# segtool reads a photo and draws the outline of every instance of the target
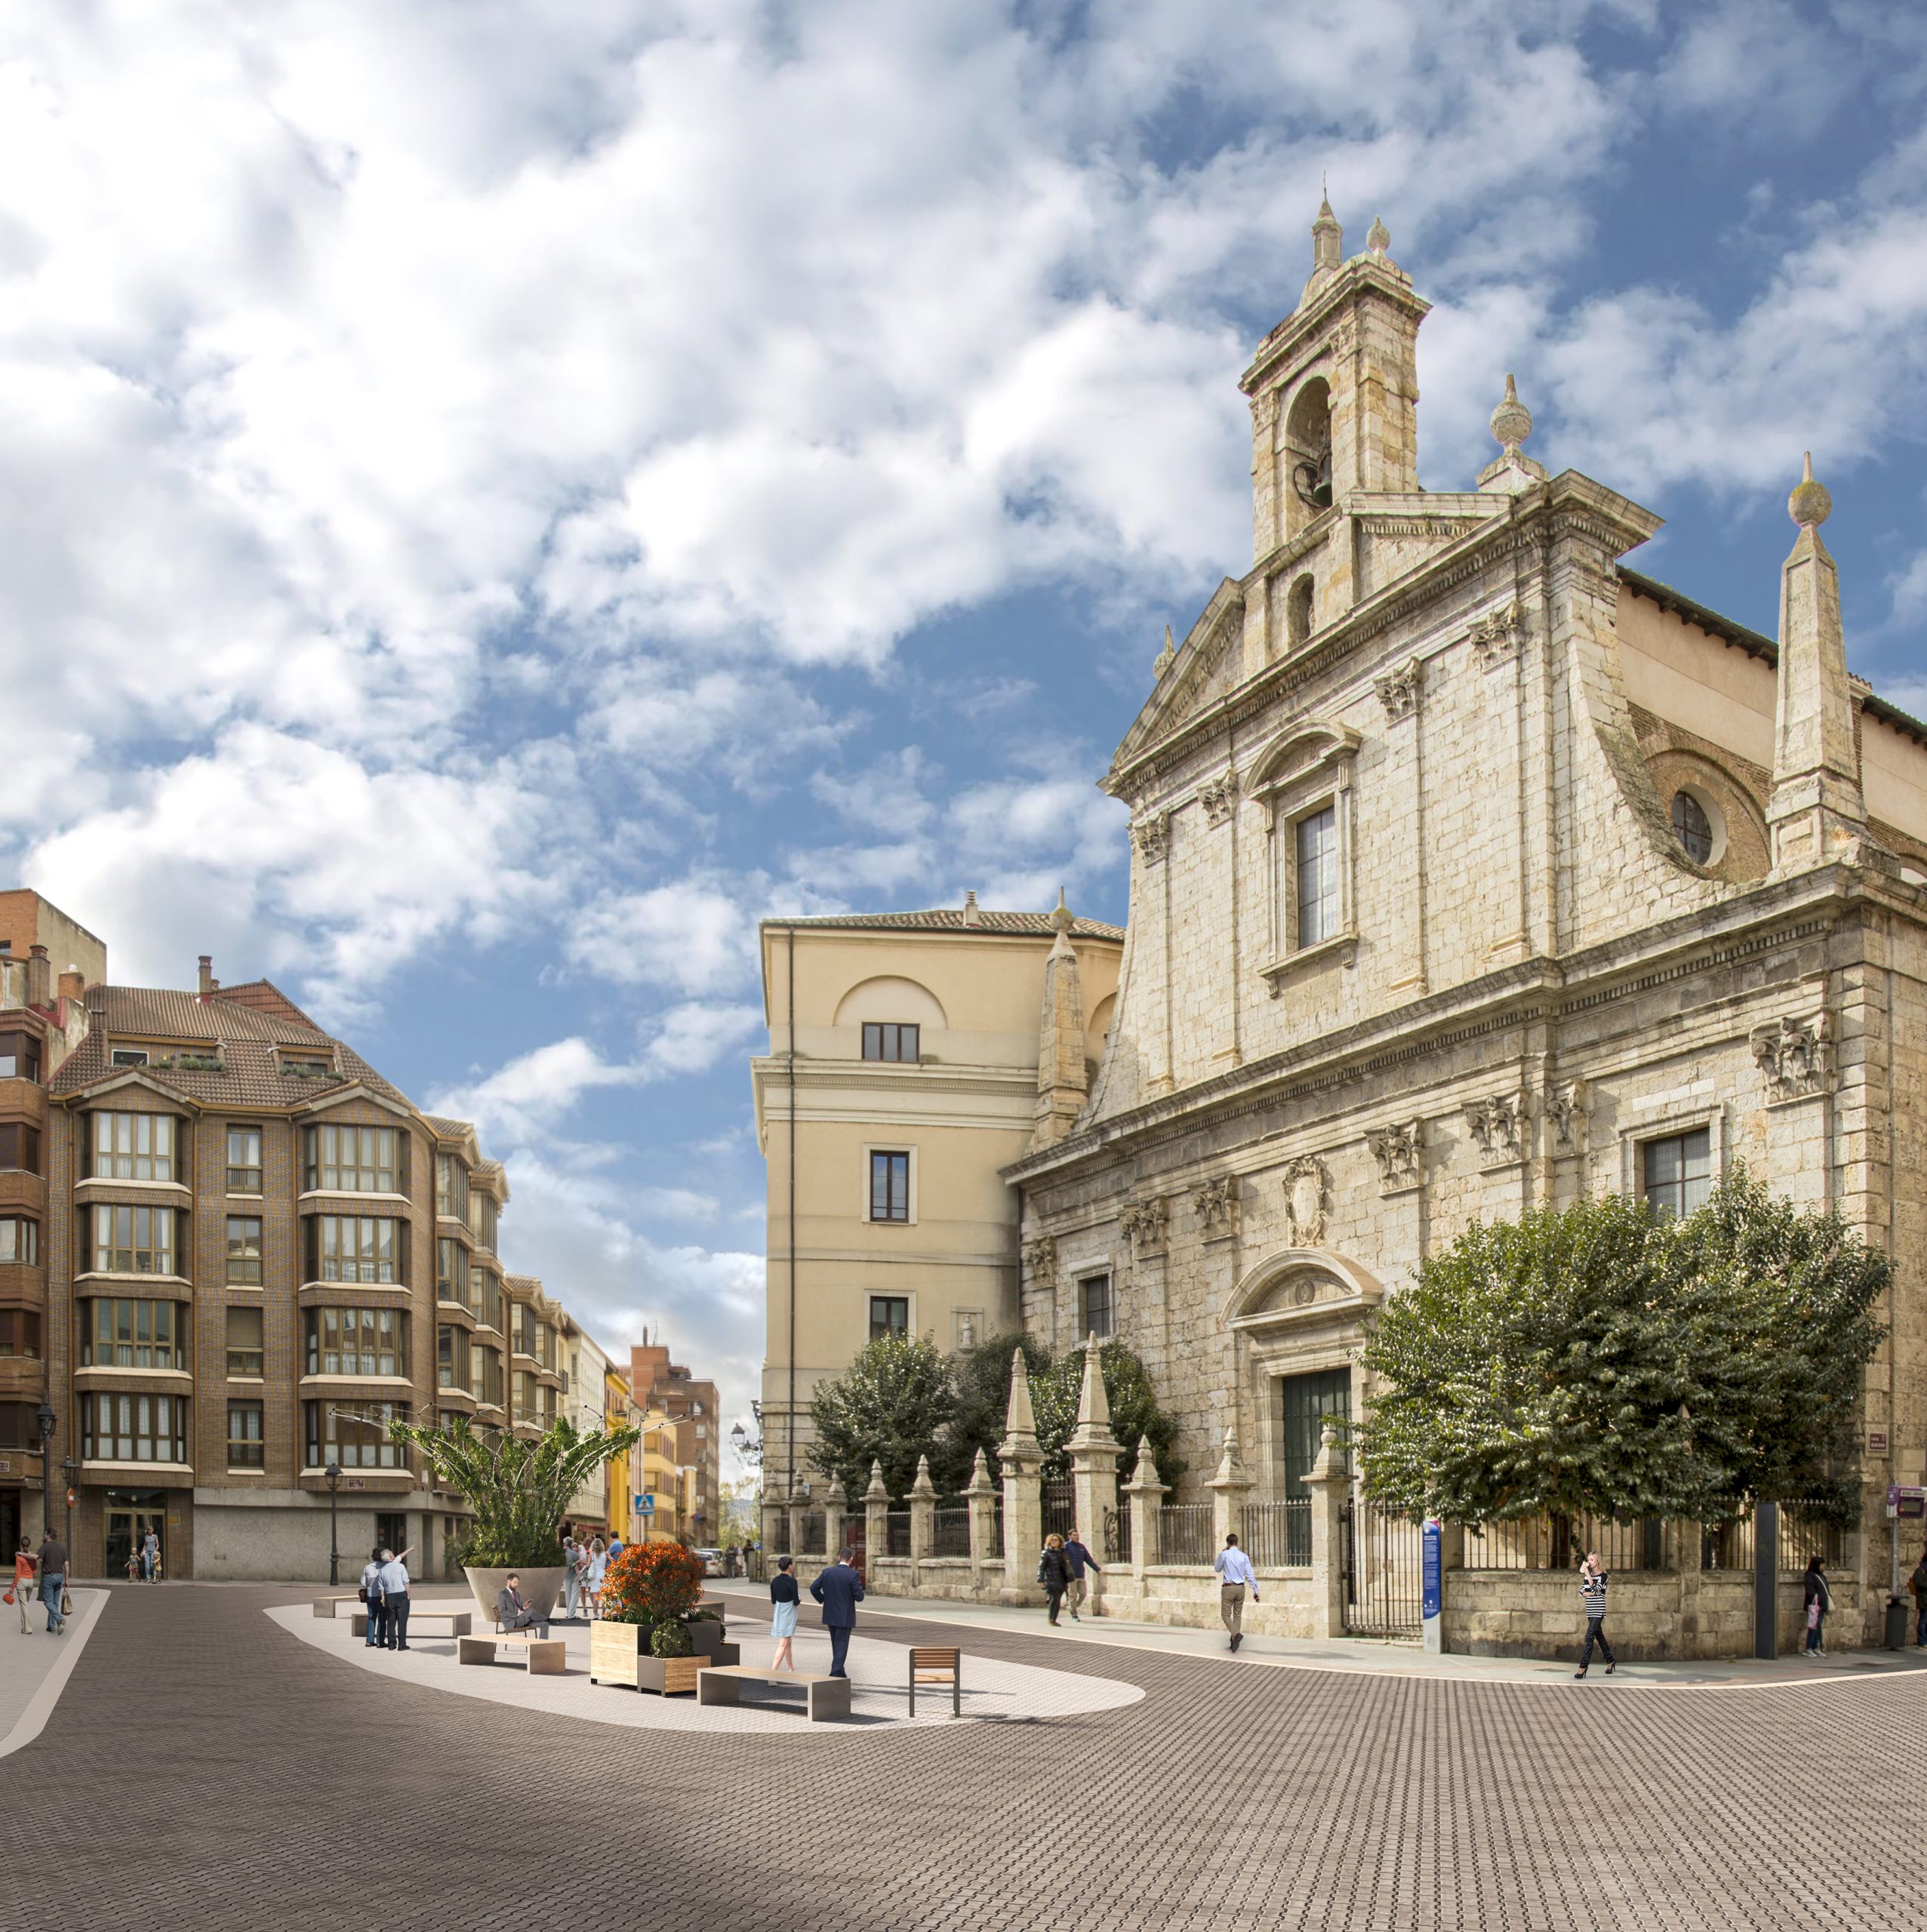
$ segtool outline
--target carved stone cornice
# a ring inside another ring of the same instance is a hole
[[[1057,1277],[1056,1241],[1051,1236],[1039,1236],[1024,1243],[1020,1253],[1024,1279],[1040,1287],[1054,1286]]]
[[[1388,722],[1398,721],[1412,715],[1417,709],[1424,681],[1424,660],[1415,656],[1396,669],[1374,678],[1374,688],[1384,708]]]
[[[1366,1143],[1379,1168],[1381,1193],[1387,1195],[1408,1191],[1424,1184],[1423,1121],[1417,1120],[1367,1131]]]
[[[1525,633],[1524,616],[1516,598],[1501,609],[1488,614],[1472,624],[1466,639],[1474,651],[1482,669],[1489,670],[1512,659],[1522,644]]]
[[[1148,866],[1163,860],[1168,850],[1170,817],[1169,811],[1161,809],[1144,813],[1133,821],[1130,829],[1141,860]]]
[[[1239,777],[1235,770],[1228,770],[1201,786],[1197,796],[1209,824],[1214,827],[1227,823],[1235,811],[1239,791]]]
[[[1160,1196],[1153,1196],[1128,1205],[1119,1218],[1119,1227],[1131,1241],[1134,1260],[1164,1251],[1168,1231],[1168,1211],[1165,1201]]]
[[[1547,1086],[1544,1094],[1543,1110],[1549,1153],[1555,1156],[1584,1152],[1587,1144],[1590,1097],[1584,1081],[1577,1080]]]

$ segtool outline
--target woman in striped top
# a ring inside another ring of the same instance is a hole
[[[1587,1635],[1577,1678],[1582,1679],[1587,1676],[1596,1643],[1605,1659],[1606,1674],[1614,1674],[1617,1662],[1603,1631],[1603,1618],[1605,1613],[1608,1574],[1601,1566],[1597,1552],[1588,1552],[1580,1572],[1581,1594],[1587,1622]]]

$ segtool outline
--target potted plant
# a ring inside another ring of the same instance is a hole
[[[626,1549],[605,1575],[599,1615],[591,1624],[589,1674],[592,1682],[622,1684],[669,1695],[696,1690],[696,1673],[706,1665],[734,1663],[740,1660],[738,1648],[725,1641],[725,1626],[718,1610],[702,1602],[703,1572],[701,1558],[678,1543],[659,1540]]]
[[[559,1561],[562,1525],[578,1488],[602,1463],[639,1439],[640,1430],[630,1426],[585,1433],[559,1417],[542,1438],[531,1443],[497,1431],[479,1431],[459,1415],[445,1426],[424,1426],[396,1420],[388,1426],[391,1440],[417,1451],[437,1485],[453,1491],[468,1503],[473,1515],[463,1548],[464,1573],[479,1609],[493,1623],[498,1594],[509,1574],[519,1572],[521,1594],[539,1619],[550,1615],[566,1582],[566,1567]]]

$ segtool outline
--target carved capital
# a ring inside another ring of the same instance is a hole
[[[1555,1156],[1584,1152],[1587,1144],[1590,1097],[1584,1081],[1578,1080],[1548,1086],[1544,1095],[1543,1109],[1549,1152]]]
[[[1424,681],[1424,660],[1415,657],[1401,666],[1374,678],[1374,688],[1384,708],[1388,721],[1396,721],[1413,715],[1417,708]]]
[[[1057,1252],[1054,1238],[1044,1235],[1024,1243],[1021,1254],[1024,1278],[1038,1287],[1054,1287],[1057,1278]]]
[[[1510,660],[1523,642],[1525,622],[1516,598],[1502,608],[1479,620],[1471,627],[1467,636],[1482,669],[1490,669]]]
[[[1300,1155],[1288,1164],[1282,1176],[1292,1247],[1313,1247],[1323,1244],[1326,1225],[1326,1208],[1330,1193],[1330,1174],[1324,1162],[1316,1156]]]
[[[1833,1088],[1836,1070],[1831,1014],[1824,1010],[1805,1017],[1784,1017],[1779,1022],[1754,1029],[1750,1036],[1751,1049],[1765,1081],[1769,1104],[1803,1099]]]
[[[1522,1092],[1510,1091],[1468,1103],[1464,1110],[1467,1124],[1485,1166],[1498,1166],[1517,1162],[1524,1158],[1527,1101]]]
[[[1131,1241],[1134,1260],[1164,1251],[1168,1229],[1168,1210],[1162,1198],[1153,1196],[1129,1205],[1120,1217],[1120,1227]]]
[[[1147,865],[1159,862],[1165,857],[1168,841],[1169,814],[1166,810],[1158,810],[1143,814],[1131,823],[1131,835],[1142,860]]]
[[[1379,1168],[1382,1193],[1399,1192],[1421,1185],[1424,1179],[1423,1122],[1415,1120],[1367,1132],[1366,1142]]]
[[[1200,786],[1198,796],[1208,823],[1214,827],[1228,822],[1235,811],[1239,785],[1236,771],[1229,770]]]
[[[1241,1189],[1236,1177],[1225,1176],[1202,1183],[1193,1190],[1191,1203],[1205,1241],[1230,1238],[1238,1233]]]

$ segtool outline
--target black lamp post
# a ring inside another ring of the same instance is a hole
[[[51,1444],[57,1429],[57,1418],[49,1402],[44,1398],[38,1407],[36,1417],[41,1445],[43,1481],[43,1533],[51,1534]]]
[[[343,1472],[338,1462],[331,1459],[323,1472],[329,1488],[331,1503],[331,1539],[330,1580],[331,1587],[338,1586],[338,1489]]]

